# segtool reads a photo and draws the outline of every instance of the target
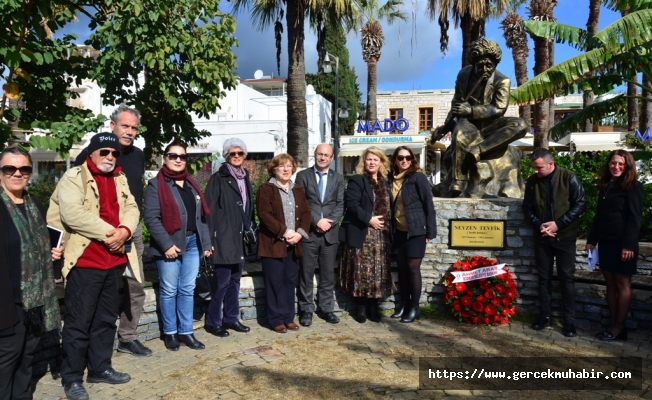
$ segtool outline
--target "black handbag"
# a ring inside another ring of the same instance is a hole
[[[244,231],[243,234],[243,240],[247,245],[251,246],[257,244],[258,240],[258,228],[254,221],[248,221],[244,212],[243,206],[243,202],[238,202],[238,208],[240,209],[243,222]],[[247,228],[247,221],[249,225]]]
[[[205,301],[210,301],[214,292],[216,289],[217,283],[214,271],[214,266],[210,263],[210,259],[204,256],[200,258],[200,264],[196,280],[196,284],[194,292],[195,298]]]

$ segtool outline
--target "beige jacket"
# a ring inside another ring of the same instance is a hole
[[[106,239],[106,233],[114,228],[99,217],[99,195],[98,188],[85,162],[81,166],[72,168],[64,174],[51,197],[47,217],[48,224],[64,231],[65,246],[62,273],[65,278],[75,265],[92,239],[102,241]],[[130,192],[125,174],[121,172],[115,175],[115,181],[120,209],[120,224],[126,227],[133,233],[138,226],[140,215],[138,206]],[[131,276],[141,282],[140,269],[130,267],[139,265],[135,245],[127,254]]]

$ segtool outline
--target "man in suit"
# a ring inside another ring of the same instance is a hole
[[[342,175],[329,168],[333,158],[333,148],[327,144],[319,144],[315,150],[315,163],[312,167],[297,173],[296,182],[304,188],[311,211],[311,221],[310,238],[303,241],[303,252],[299,280],[299,289],[297,295],[299,306],[300,325],[310,327],[315,309],[313,287],[315,268],[319,264],[320,275],[318,286],[318,315],[327,322],[335,324],[339,322],[339,318],[333,313],[334,305],[334,296],[333,292],[335,280],[334,270],[336,262],[336,255],[339,242],[339,222],[344,212],[344,180]]]
[[[501,49],[496,42],[481,38],[471,43],[470,56],[471,65],[463,68],[458,74],[455,87],[455,92],[451,105],[451,109],[444,123],[433,132],[431,141],[435,142],[451,131],[451,143],[443,158],[444,163],[450,185],[447,191],[450,197],[456,197],[464,194],[467,188],[470,168],[486,154],[507,147],[511,142],[524,136],[527,132],[527,125],[522,118],[503,116],[508,108],[510,88],[510,79],[495,69],[502,56]]]

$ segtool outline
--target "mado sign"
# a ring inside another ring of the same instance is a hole
[[[399,118],[395,121],[386,117],[382,126],[379,120],[376,120],[374,124],[371,127],[369,121],[358,121],[358,125],[357,132],[359,133],[363,132],[372,133],[376,131],[389,132],[395,130],[402,132],[406,131],[409,127],[409,122],[404,118]]]

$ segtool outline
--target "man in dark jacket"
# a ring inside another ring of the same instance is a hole
[[[299,284],[297,295],[299,306],[300,325],[309,327],[312,323],[312,315],[315,310],[313,284],[315,269],[319,264],[320,275],[318,286],[318,302],[319,316],[327,322],[335,324],[339,322],[339,318],[333,313],[334,307],[334,294],[335,276],[334,271],[339,240],[339,223],[344,210],[344,180],[341,174],[329,168],[333,158],[333,148],[327,144],[319,144],[315,150],[315,165],[296,174],[296,182],[303,187],[306,193],[306,197],[311,209],[311,217],[310,238],[303,241],[304,254],[301,261]]]
[[[584,190],[577,176],[571,171],[556,166],[549,150],[540,147],[532,153],[530,157],[535,173],[527,179],[523,204],[524,214],[531,222],[535,231],[535,255],[539,274],[540,312],[538,320],[532,325],[532,329],[540,330],[550,325],[553,264],[556,258],[557,272],[561,288],[564,321],[563,334],[569,338],[577,335],[574,323],[575,307],[573,277],[575,269],[576,236],[579,223],[578,218],[586,208]]]

